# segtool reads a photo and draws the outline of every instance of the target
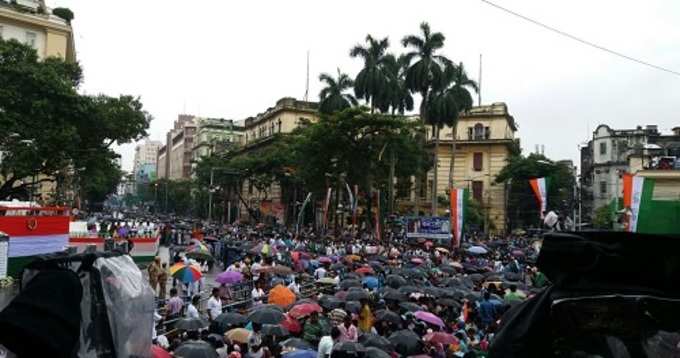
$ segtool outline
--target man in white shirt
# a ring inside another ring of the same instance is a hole
[[[287,288],[297,296],[301,295],[300,294],[300,286],[297,282],[297,278],[294,277],[292,281],[287,287]]]
[[[212,296],[208,300],[207,305],[207,309],[210,321],[215,320],[222,312],[222,304],[221,300],[219,296],[219,288],[213,288],[212,292]]]
[[[197,307],[199,304],[200,296],[196,295],[192,299],[191,303],[187,306],[186,313],[186,318],[192,318],[199,319],[200,315]]]
[[[318,280],[324,278],[326,275],[326,269],[322,266],[321,266],[315,270],[314,275],[315,279]]]
[[[340,338],[341,334],[340,330],[334,326],[331,330],[330,336],[323,336],[319,342],[318,349],[317,358],[330,358],[335,342],[338,342],[339,338]]]

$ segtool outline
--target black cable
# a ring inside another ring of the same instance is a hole
[[[675,71],[640,60],[613,50],[611,50],[602,46],[580,38],[555,28],[503,7],[487,0],[479,0],[491,6],[539,26],[563,36],[589,46],[606,52],[625,59],[662,71],[678,76],[680,76],[680,72]]]

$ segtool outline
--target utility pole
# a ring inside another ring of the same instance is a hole
[[[208,221],[211,222],[212,220],[212,195],[213,191],[214,173],[215,168],[211,168],[210,174],[209,191],[209,195],[208,216]]]

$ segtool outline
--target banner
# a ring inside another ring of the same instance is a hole
[[[406,219],[407,234],[407,238],[416,238],[445,240],[449,240],[452,236],[452,232],[450,224],[450,217],[411,217]]]
[[[639,220],[640,208],[650,202],[649,198],[644,199],[643,192],[646,182],[645,178],[637,175],[626,173],[623,178],[623,198],[624,208],[629,215],[628,216],[625,223],[626,231],[633,232],[637,232],[637,228]]]
[[[467,192],[465,189],[458,189],[452,188],[450,191],[450,216],[451,214],[450,223],[452,236],[452,246],[458,247],[461,242],[464,222],[464,215]]]
[[[357,223],[358,193],[358,185],[354,184],[354,202],[352,210],[352,220],[353,228],[358,231]]]
[[[374,216],[375,224],[375,236],[376,240],[380,241],[381,239],[381,233],[380,214],[381,210],[380,205],[380,190],[376,190],[374,193],[375,203],[375,218]]]
[[[547,209],[547,185],[546,178],[545,177],[539,178],[530,179],[530,183],[531,187],[536,199],[539,206],[540,216],[542,220],[544,217],[544,213]]]
[[[296,226],[296,234],[299,234],[299,229],[302,224],[304,216],[304,212],[307,206],[311,200],[312,194],[311,192],[307,194],[307,195],[301,206],[300,211],[298,215]]]

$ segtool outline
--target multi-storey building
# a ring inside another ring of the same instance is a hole
[[[506,189],[504,185],[495,183],[496,177],[505,166],[510,155],[519,150],[519,140],[514,137],[518,128],[514,118],[509,112],[506,103],[492,103],[494,104],[474,107],[458,118],[456,130],[456,140],[453,182],[454,187],[469,189],[471,198],[479,203],[484,210],[485,220],[485,230],[495,232],[503,232],[506,226]],[[440,196],[445,197],[449,186],[449,176],[452,153],[452,127],[444,127],[440,132],[438,174],[437,183],[434,183],[434,170],[430,171],[419,187],[419,193],[413,192],[408,200],[399,200],[402,208],[415,209],[414,204],[418,195],[418,211],[429,212],[433,189]],[[431,129],[427,129],[428,147],[434,152],[434,138],[432,138]],[[440,206],[438,214],[443,215],[448,208]]]
[[[194,144],[194,137],[196,133],[196,125],[194,121],[195,117],[191,115],[180,114],[174,124],[173,128],[166,135],[166,143],[158,148],[156,166],[156,172],[159,179],[179,180],[180,179],[189,179],[191,175],[191,166],[192,152]]]
[[[192,154],[193,161],[197,162],[203,157],[207,157],[217,153],[225,151],[230,149],[235,150],[241,145],[244,139],[244,128],[235,124],[233,120],[229,119],[213,118],[196,118],[195,122],[197,127]]]
[[[143,143],[138,144],[135,148],[135,154],[133,166],[133,173],[138,184],[148,183],[149,182],[155,180],[156,176],[158,151],[163,144],[159,141],[152,141],[147,138]]]

